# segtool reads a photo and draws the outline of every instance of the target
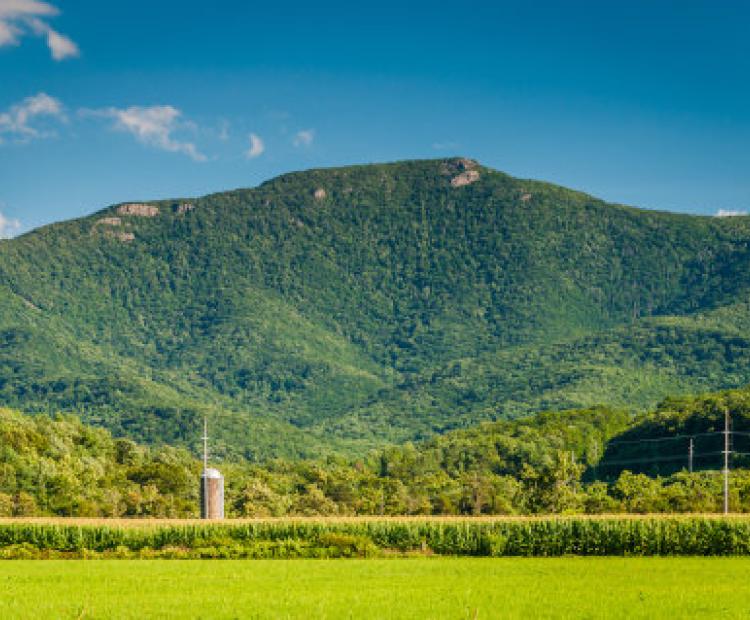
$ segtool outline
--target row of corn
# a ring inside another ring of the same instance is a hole
[[[444,555],[476,556],[647,555],[750,555],[750,519],[726,519],[697,517],[651,517],[635,519],[613,517],[604,519],[558,518],[528,520],[443,522],[438,520],[416,522],[380,521],[304,522],[284,521],[208,524],[156,524],[144,526],[13,523],[0,523],[0,550],[21,545],[28,549],[61,552],[108,552],[124,549],[133,552],[144,550],[215,548],[250,549],[273,549],[283,544],[284,548],[314,549],[343,548],[358,556],[358,550],[400,552],[426,552]]]

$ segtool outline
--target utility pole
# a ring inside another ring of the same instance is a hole
[[[207,476],[208,462],[208,443],[207,420],[207,416],[204,416],[203,449],[203,470],[201,478],[201,492],[203,503],[203,513],[202,518],[209,518],[209,493]]]
[[[723,511],[726,516],[729,512],[729,488],[728,484],[729,476],[730,433],[729,428],[730,423],[729,410],[725,406],[724,445],[723,453],[724,457],[723,482]]]
[[[208,460],[208,445],[207,422],[207,418],[208,417],[204,416],[204,430],[202,439],[203,441],[203,471],[205,472],[207,468]]]
[[[208,445],[208,438],[207,417],[204,417],[203,442],[203,471],[200,478],[201,482],[200,488],[201,500],[201,519],[224,519],[224,478],[217,468],[208,468],[208,461],[209,454]]]
[[[689,445],[689,452],[688,457],[689,473],[693,473],[694,446],[694,438],[690,436]]]

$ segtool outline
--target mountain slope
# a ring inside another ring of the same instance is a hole
[[[646,211],[608,204],[587,195],[536,181],[518,180],[461,158],[320,170],[284,175],[255,188],[181,200],[116,205],[87,218],[48,226],[0,246],[0,403],[30,411],[71,410],[116,432],[151,441],[194,442],[202,413],[213,417],[221,449],[251,457],[315,455],[323,451],[361,451],[384,442],[417,439],[445,430],[537,410],[605,403],[634,410],[652,405],[668,394],[738,386],[750,381],[748,218],[705,218]]]

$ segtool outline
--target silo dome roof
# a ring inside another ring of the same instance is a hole
[[[202,472],[202,477],[207,478],[218,479],[222,478],[220,471],[214,468],[207,468]]]

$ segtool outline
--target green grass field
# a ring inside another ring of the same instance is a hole
[[[448,618],[747,618],[750,614],[750,558],[589,558],[511,559],[421,558],[415,559],[342,560],[172,561],[9,561],[0,564],[0,618],[213,618]]]

